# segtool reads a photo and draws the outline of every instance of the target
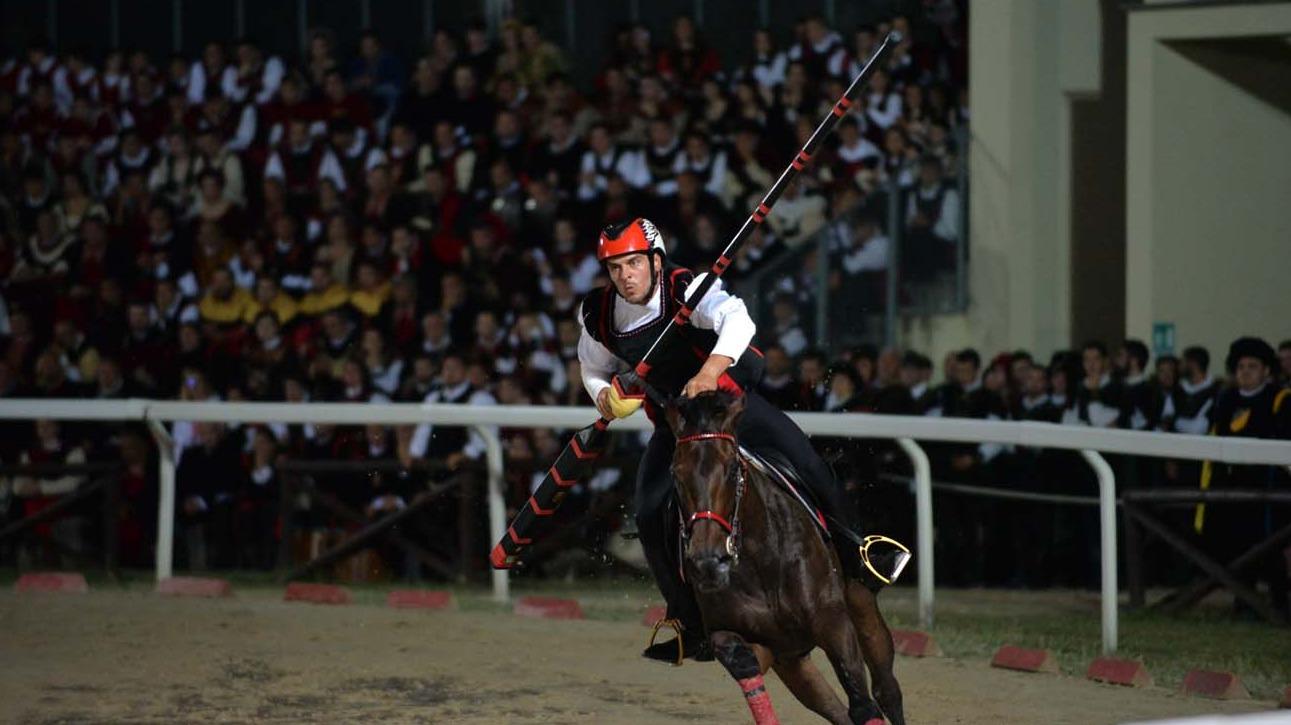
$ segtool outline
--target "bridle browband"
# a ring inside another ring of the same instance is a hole
[[[740,505],[745,487],[744,464],[738,450],[738,444],[734,435],[730,433],[714,432],[705,432],[678,437],[677,444],[721,440],[729,442],[736,447],[736,460],[733,470],[736,481],[735,501],[730,520],[711,510],[697,511],[688,517],[682,531],[682,540],[688,544],[693,527],[701,521],[711,521],[727,532],[726,550],[734,558],[738,558],[737,539],[739,524],[738,518]]]

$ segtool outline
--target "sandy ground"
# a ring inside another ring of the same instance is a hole
[[[85,596],[0,593],[0,722],[289,722],[654,723],[688,721],[739,723],[749,721],[737,688],[718,665],[659,666],[637,658],[647,631],[636,622],[525,620],[503,613],[390,610],[370,603],[335,607],[279,602],[268,591],[217,601],[161,598],[145,592],[94,592]],[[1071,676],[1023,674],[992,669],[983,661],[901,658],[897,665],[910,723],[1111,723],[1177,715],[1268,709],[1273,703],[1222,703],[1186,698],[1166,689],[1135,690],[1096,684]],[[767,679],[774,703],[785,723],[815,722],[772,677]]]

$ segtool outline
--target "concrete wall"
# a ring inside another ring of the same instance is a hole
[[[939,332],[957,345],[972,344],[987,352],[1024,347],[1044,355],[1070,344],[1071,294],[1071,101],[1100,92],[1101,14],[1098,0],[975,0],[970,7],[970,98],[972,139],[970,145],[970,309],[964,318],[912,322],[905,345],[923,337],[936,358],[946,347]]]
[[[1291,287],[1287,286],[1291,260],[1291,118],[1285,99],[1286,78],[1291,74],[1291,50],[1283,38],[1291,32],[1291,2],[1182,9],[1151,9],[1131,13],[1128,30],[1127,209],[1126,309],[1128,334],[1148,339],[1155,321],[1176,323],[1178,345],[1204,344],[1220,359],[1233,337],[1250,333],[1278,340],[1291,336]]]

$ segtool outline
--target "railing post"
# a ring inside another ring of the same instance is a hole
[[[156,579],[159,581],[170,578],[173,574],[174,528],[175,510],[176,480],[175,473],[176,469],[175,450],[173,439],[162,423],[156,420],[148,419],[147,424],[159,451],[160,484],[156,549]]]
[[[1092,450],[1081,450],[1082,455],[1097,475],[1099,490],[1101,551],[1101,602],[1103,655],[1110,655],[1116,653],[1118,642],[1117,536],[1116,527],[1116,488],[1113,470],[1099,452]]]
[[[472,426],[473,430],[480,435],[486,445],[486,458],[488,486],[487,493],[489,511],[490,537],[489,546],[502,539],[506,531],[506,511],[503,490],[504,471],[502,446],[496,431],[489,426]],[[503,603],[509,601],[509,578],[506,570],[492,570],[493,600]]]
[[[914,470],[914,490],[916,514],[916,555],[919,627],[926,630],[932,628],[934,621],[934,572],[932,498],[931,473],[929,460],[926,454],[914,440],[900,437],[897,442],[909,458]]]

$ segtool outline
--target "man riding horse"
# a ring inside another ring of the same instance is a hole
[[[763,369],[762,353],[750,345],[757,328],[742,301],[724,290],[719,279],[693,309],[687,324],[665,340],[666,348],[651,354],[650,386],[664,396],[692,396],[719,389],[744,396],[744,411],[737,428],[737,438],[746,449],[780,454],[794,470],[834,529],[841,525],[854,533],[856,518],[829,466],[820,458],[801,429],[755,390]],[[603,229],[596,254],[612,283],[588,293],[581,307],[582,330],[578,350],[584,384],[601,415],[608,420],[629,416],[643,404],[642,396],[617,384],[615,375],[632,369],[645,355],[661,331],[685,305],[689,294],[704,278],[668,261],[661,233],[650,220],[639,218]],[[677,533],[668,529],[667,504],[675,492],[671,469],[676,439],[662,412],[648,401],[644,401],[655,429],[639,465],[635,498],[636,522],[648,563],[667,604],[667,615],[680,630],[680,638],[647,647],[643,657],[677,663],[681,652],[700,661],[713,657],[694,595],[682,578],[676,560],[669,555],[667,541]],[[864,564],[861,549],[852,538],[836,531],[832,539],[846,578],[849,608],[885,581]]]

